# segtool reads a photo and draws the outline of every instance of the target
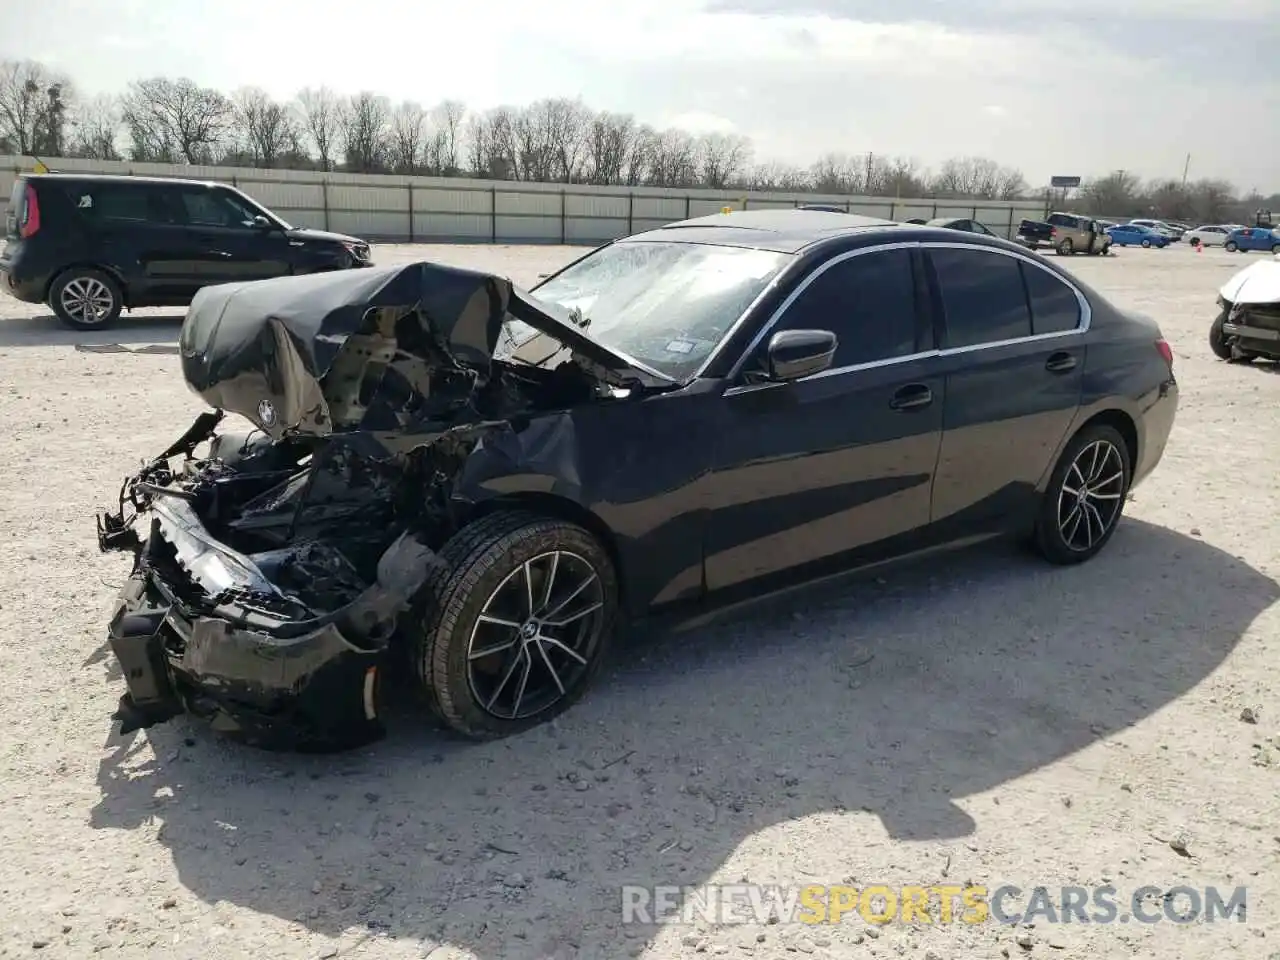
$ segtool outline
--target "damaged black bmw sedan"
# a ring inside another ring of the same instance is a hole
[[[622,622],[734,603],[872,562],[1002,535],[1024,538],[1054,564],[1092,558],[1113,535],[1128,494],[1161,460],[1178,402],[1171,353],[1155,321],[1122,311],[1057,266],[1002,239],[818,211],[770,211],[693,219],[604,245],[526,292],[502,277],[427,263],[206,287],[191,304],[179,340],[183,378],[212,409],[121,488],[118,509],[98,517],[99,545],[135,556],[108,632],[128,685],[118,715],[126,732],[187,712],[259,745],[342,748],[380,737],[384,674],[407,670],[445,726],[472,738],[502,737],[553,717],[585,693]]]

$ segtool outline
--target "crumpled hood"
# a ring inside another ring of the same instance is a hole
[[[1219,293],[1223,299],[1233,304],[1246,303],[1264,304],[1280,302],[1280,256],[1267,260],[1257,262],[1237,272],[1220,288]]]
[[[397,414],[383,417],[382,429],[403,425],[406,417],[441,396],[466,397],[479,378],[486,377],[504,323],[515,318],[548,335],[608,373],[647,376],[628,360],[589,339],[503,277],[427,262],[217,285],[200,289],[190,304],[178,341],[183,373],[188,385],[210,406],[244,416],[277,440],[289,433],[319,436],[361,427],[366,416],[394,403]]]

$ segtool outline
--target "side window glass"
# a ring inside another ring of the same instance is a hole
[[[1081,318],[1080,304],[1073,290],[1046,270],[1028,263],[1020,262],[1030,299],[1032,316],[1032,328],[1035,335],[1075,330],[1079,325]]]
[[[1012,257],[977,249],[940,248],[928,250],[936,273],[945,317],[948,348],[972,346],[1030,336],[1032,331],[1031,316],[1020,271],[1020,261]]]
[[[74,206],[82,215],[101,221],[157,222],[163,220],[153,208],[146,191],[135,186],[119,184],[89,184],[73,188],[71,192]]]
[[[212,190],[185,189],[180,192],[180,202],[188,223],[200,226],[233,227],[245,226],[252,220],[252,216],[231,198]]]
[[[911,253],[904,248],[854,256],[823,271],[788,308],[773,332],[796,329],[823,329],[832,331],[838,337],[838,348],[832,363],[833,368],[909,356],[917,351],[917,332],[915,284]]]
[[[1056,226],[1061,226],[1065,225],[1066,219],[1063,215],[1054,214],[1049,217],[1047,221],[1050,224]]]

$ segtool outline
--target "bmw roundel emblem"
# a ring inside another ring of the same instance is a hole
[[[258,412],[259,418],[264,427],[269,427],[273,425],[276,419],[276,410],[270,400],[262,400],[258,406]]]

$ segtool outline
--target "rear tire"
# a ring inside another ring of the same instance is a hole
[[[617,575],[608,553],[591,533],[566,521],[522,511],[500,511],[463,528],[440,550],[443,562],[413,607],[412,621],[421,624],[411,648],[419,680],[433,711],[452,731],[474,740],[489,740],[516,734],[554,718],[582,698],[608,656],[619,608]]]
[[[1036,523],[1034,538],[1035,547],[1043,558],[1056,565],[1074,565],[1091,559],[1106,545],[1119,523],[1131,478],[1131,454],[1124,439],[1117,430],[1107,424],[1097,424],[1083,429],[1067,444],[1051,476]]]
[[[104,271],[88,268],[72,268],[57,276],[50,287],[48,303],[60,321],[69,328],[82,331],[104,329],[115,323],[123,308],[123,294],[116,280]]]

